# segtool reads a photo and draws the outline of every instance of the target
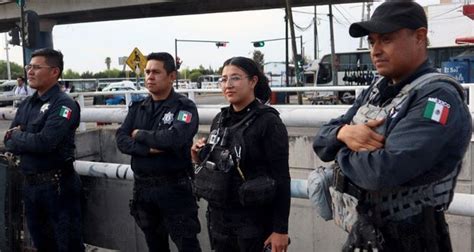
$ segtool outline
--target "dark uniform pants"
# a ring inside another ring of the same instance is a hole
[[[440,211],[436,211],[431,207],[424,209],[422,213],[400,222],[390,222],[381,229],[385,241],[383,251],[396,251],[417,252],[421,251],[432,252],[447,252],[452,251],[448,225],[445,220],[444,212]]]
[[[149,251],[154,252],[158,252],[169,251],[168,234],[181,252],[200,252],[201,250],[197,235],[200,231],[200,224],[197,215],[198,206],[192,192],[191,181],[186,177],[171,182],[163,183],[159,185],[141,185],[135,182],[134,193],[134,199],[130,202],[131,214],[140,228],[144,232]]]
[[[263,252],[264,242],[272,232],[265,228],[264,222],[266,218],[260,214],[253,211],[236,210],[215,208],[209,207],[207,216],[209,225],[209,230],[212,247],[214,248],[215,252]]]
[[[38,252],[69,252],[84,251],[84,247],[82,237],[82,221],[80,201],[81,187],[80,177],[75,172],[62,177],[59,182],[49,182],[36,185],[31,185],[25,184],[24,189],[24,196],[25,210],[28,228]]]

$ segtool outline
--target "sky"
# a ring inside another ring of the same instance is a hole
[[[105,58],[109,56],[112,60],[111,68],[123,69],[118,61],[119,57],[128,56],[136,46],[145,55],[152,52],[165,51],[174,55],[175,47],[175,39],[229,41],[226,47],[217,48],[214,43],[200,43],[178,42],[178,55],[183,61],[182,68],[196,68],[201,65],[218,69],[226,59],[235,56],[252,57],[252,52],[256,49],[261,50],[265,57],[265,62],[285,61],[285,41],[267,42],[263,48],[254,48],[251,42],[266,39],[285,38],[284,9],[272,9],[270,10],[234,12],[124,20],[63,25],[56,25],[53,29],[53,41],[55,49],[61,50],[64,55],[65,69],[71,69],[80,73],[86,71],[98,72],[106,69]],[[429,34],[432,45],[453,45],[456,37],[474,35],[474,22],[461,14],[461,3],[429,7]],[[349,24],[361,20],[362,4],[333,5],[335,46],[336,52],[355,51],[359,46],[359,39],[351,38],[348,34]],[[318,6],[318,16],[319,52],[321,56],[330,53],[329,23],[327,6]],[[294,23],[303,29],[313,22],[314,7],[293,8]],[[295,28],[296,36],[303,36],[304,55],[314,60],[314,31],[312,25],[305,32]],[[21,64],[21,48],[17,46],[9,49],[10,60]],[[6,60],[4,34],[0,34],[0,60]],[[422,5],[439,4],[438,0],[417,1]]]

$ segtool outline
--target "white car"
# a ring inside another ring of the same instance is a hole
[[[16,105],[20,103],[24,98],[18,100],[12,101],[14,100],[4,100],[3,98],[8,99],[6,98],[11,98],[16,95],[15,94],[15,88],[17,85],[17,81],[15,80],[8,80],[10,81],[6,81],[1,84],[0,85],[0,106],[6,106],[16,104]],[[32,95],[36,90],[31,88],[27,85],[27,90],[28,96]]]
[[[117,91],[117,89],[121,88],[123,91],[123,88],[127,88],[135,90],[137,90],[136,84],[134,82],[125,80],[125,81],[116,82],[112,82],[102,89],[102,91],[113,91],[111,90]]]

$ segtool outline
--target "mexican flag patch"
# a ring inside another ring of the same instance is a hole
[[[449,116],[450,104],[447,103],[437,98],[433,98],[429,97],[423,115],[423,117],[437,122],[443,125],[445,125]]]
[[[190,123],[192,118],[192,114],[191,113],[187,111],[182,110],[180,111],[179,112],[177,120],[178,118],[178,120],[186,123]]]
[[[65,118],[69,120],[70,119],[72,114],[72,110],[69,108],[65,106],[62,106],[59,113],[60,116]]]

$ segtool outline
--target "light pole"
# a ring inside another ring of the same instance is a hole
[[[175,39],[175,60],[179,59],[178,58],[178,42],[182,42],[201,43],[214,43],[218,48],[221,47],[226,47],[226,45],[230,42],[226,41],[220,41],[202,40],[191,40],[179,39]],[[178,89],[178,76],[176,79],[176,89]],[[177,77],[178,75],[178,70],[177,72]]]

